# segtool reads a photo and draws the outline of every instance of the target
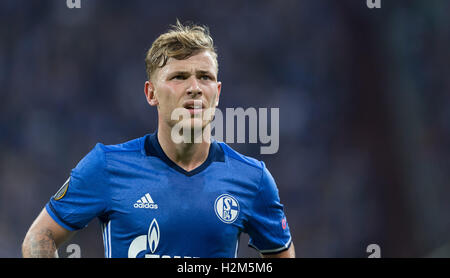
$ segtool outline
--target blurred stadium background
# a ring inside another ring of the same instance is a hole
[[[21,242],[29,226],[48,200],[64,182],[74,166],[97,143],[114,144],[153,132],[156,126],[156,111],[147,105],[143,91],[145,78],[144,55],[153,40],[177,19],[208,25],[218,48],[220,68],[219,78],[223,83],[220,107],[280,107],[280,149],[276,155],[260,155],[258,144],[232,144],[239,151],[265,161],[277,182],[292,232],[298,257],[367,257],[366,246],[374,243],[381,246],[381,257],[450,257],[450,166],[450,51],[450,2],[445,0],[415,1],[382,1],[382,9],[367,9],[366,0],[200,1],[157,1],[81,0],[81,9],[68,9],[65,0],[1,0],[0,8],[0,257],[19,257]],[[103,257],[103,248],[99,226],[96,219],[69,242],[81,246],[81,257]],[[254,257],[257,253],[246,247],[248,237],[241,240],[240,257]],[[67,256],[63,247],[59,253],[61,257]]]

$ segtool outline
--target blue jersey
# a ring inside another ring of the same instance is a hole
[[[119,145],[104,145],[99,143],[71,172],[70,178],[60,190],[47,202],[46,209],[55,221],[68,230],[77,230],[86,226],[93,218],[98,217],[102,226],[105,257],[236,257],[239,237],[242,232],[248,234],[250,238],[249,245],[263,253],[277,253],[289,248],[291,237],[275,182],[264,163],[236,152],[224,143],[215,141],[211,142],[207,160],[193,171],[186,171],[170,160],[163,151],[155,133]]]

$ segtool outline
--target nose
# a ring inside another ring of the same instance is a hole
[[[193,96],[191,97],[195,97],[197,94],[201,95],[202,93],[202,91],[199,85],[199,83],[196,77],[195,76],[191,76],[189,79],[188,84],[189,84],[187,90],[187,94]]]

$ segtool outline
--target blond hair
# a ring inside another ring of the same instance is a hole
[[[217,53],[210,34],[208,26],[192,25],[194,24],[182,25],[177,18],[176,24],[170,26],[171,28],[167,32],[160,35],[153,43],[151,47],[148,51],[145,59],[147,76],[149,80],[158,68],[161,68],[165,66],[169,58],[174,58],[178,60],[186,59],[204,50],[210,51],[214,60],[216,67],[216,71],[218,71]]]

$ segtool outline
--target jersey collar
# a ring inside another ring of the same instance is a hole
[[[216,140],[212,140],[209,151],[206,161],[196,168],[190,171],[187,171],[179,166],[171,160],[166,155],[161,147],[157,138],[157,130],[155,133],[149,134],[144,137],[145,142],[144,144],[145,152],[147,156],[153,156],[157,157],[166,163],[170,167],[175,170],[189,177],[197,174],[201,172],[207,168],[212,162],[225,162],[225,156],[222,147],[218,144]]]

